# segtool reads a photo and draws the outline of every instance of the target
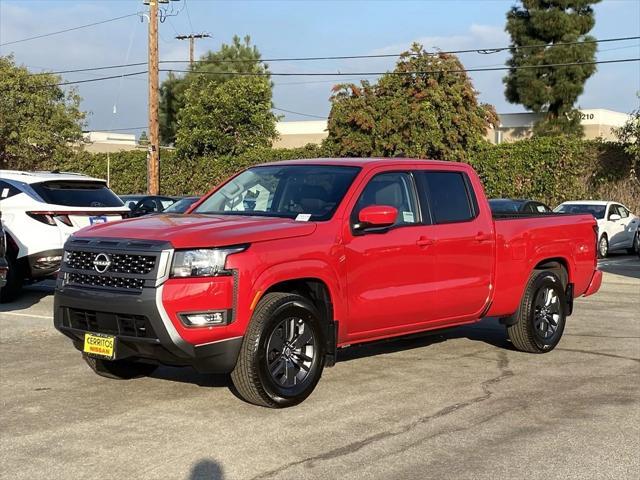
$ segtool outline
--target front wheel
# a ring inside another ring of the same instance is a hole
[[[239,394],[247,401],[256,405],[274,408],[288,407],[298,404],[308,397],[315,388],[320,378],[324,367],[325,339],[319,314],[312,304],[305,297],[294,294],[273,292],[268,294],[259,302],[253,315],[243,342],[237,364],[231,375],[233,383]]]
[[[562,336],[566,321],[566,303],[565,294],[562,282],[554,272],[548,271],[534,271],[530,277],[516,317],[516,323],[507,327],[508,335],[513,345],[519,350],[532,353],[543,353],[553,350],[559,342]]]
[[[113,361],[95,358],[83,353],[82,355],[84,360],[91,369],[97,374],[106,378],[122,380],[137,378],[151,375],[157,369],[157,365],[124,360],[117,360]]]

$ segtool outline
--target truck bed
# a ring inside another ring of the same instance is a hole
[[[496,258],[494,296],[488,315],[493,316],[509,315],[516,311],[531,271],[542,261],[552,259],[567,269],[570,283],[574,283],[575,297],[582,295],[587,289],[596,265],[596,223],[592,215],[580,215],[553,213],[542,213],[538,214],[503,214],[493,215],[496,235]]]

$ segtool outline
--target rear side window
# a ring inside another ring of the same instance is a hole
[[[467,182],[463,173],[459,172],[423,172],[418,172],[419,186],[424,192],[429,205],[433,223],[438,224],[469,221],[475,217],[475,199],[469,189]]]
[[[0,180],[0,201],[11,197],[20,193],[22,193],[21,190],[5,181]]]
[[[78,207],[118,207],[123,206],[122,202],[103,182],[75,181],[50,181],[31,185],[32,187],[40,196],[46,202],[51,204]]]

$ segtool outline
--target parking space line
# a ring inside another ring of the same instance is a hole
[[[0,316],[3,315],[10,315],[24,317],[47,319],[53,320],[53,316],[39,315],[20,313],[16,312],[0,311]]]

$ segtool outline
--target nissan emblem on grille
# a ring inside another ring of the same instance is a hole
[[[111,264],[111,259],[107,254],[103,253],[99,253],[95,258],[93,262],[94,268],[98,273],[102,273],[106,272]]]

